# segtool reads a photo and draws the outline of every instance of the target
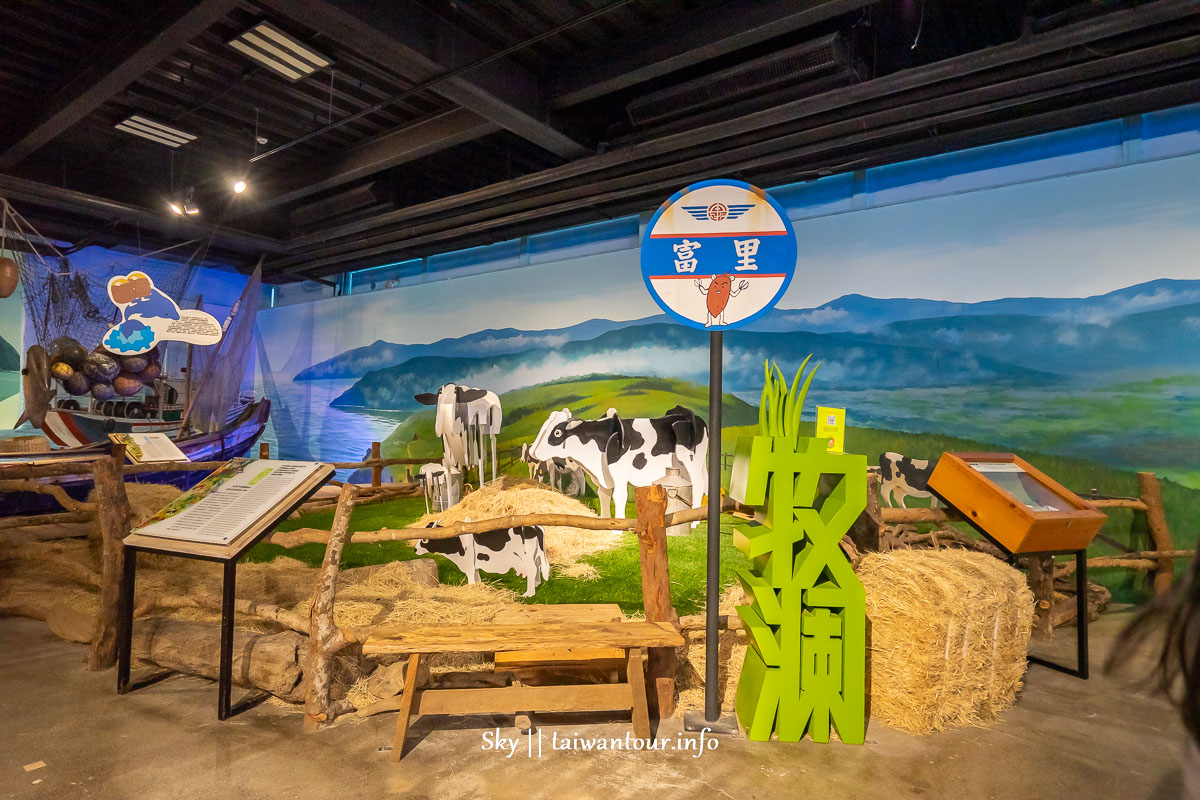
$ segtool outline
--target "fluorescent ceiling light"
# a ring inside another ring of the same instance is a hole
[[[197,137],[140,115],[133,115],[114,126],[115,128],[174,148],[194,140]]]
[[[332,62],[267,22],[261,22],[227,43],[233,48],[293,81],[304,78],[318,70],[330,66]]]

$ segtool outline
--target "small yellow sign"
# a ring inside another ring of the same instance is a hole
[[[844,448],[845,408],[819,407],[817,408],[816,429],[816,437],[827,440],[827,451],[831,453],[842,453]]]

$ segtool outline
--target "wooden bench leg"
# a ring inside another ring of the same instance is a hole
[[[628,655],[627,677],[632,697],[632,724],[634,735],[639,738],[648,740],[652,739],[649,719],[647,694],[643,667],[644,661],[642,648],[629,648]]]
[[[397,724],[390,757],[390,761],[399,761],[402,756],[413,703],[418,686],[418,674],[420,667],[421,654],[410,654],[408,661],[405,676],[405,682]]]

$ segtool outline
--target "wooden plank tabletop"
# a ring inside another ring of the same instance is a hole
[[[393,625],[377,627],[363,646],[363,653],[373,655],[451,652],[488,652],[543,649],[557,647],[675,647],[684,645],[683,637],[668,623],[638,621],[634,622],[589,623],[573,622],[539,622],[534,623],[462,625]]]

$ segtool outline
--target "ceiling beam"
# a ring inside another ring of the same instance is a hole
[[[826,113],[840,112],[858,103],[884,101],[891,96],[988,71],[1017,65],[1055,53],[1084,47],[1106,38],[1124,35],[1151,26],[1195,16],[1196,0],[1158,0],[1140,7],[1106,14],[1098,19],[1067,26],[1059,30],[893,74],[852,86],[792,101],[727,122],[710,124],[688,131],[665,135],[631,146],[542,171],[382,214],[373,219],[338,225],[318,233],[294,237],[289,244],[297,250],[344,237],[357,237],[368,231],[432,215],[442,215],[462,207],[517,194],[528,196],[534,189],[555,184],[577,185],[576,180],[586,175],[617,169],[631,171],[651,168],[679,159],[689,148],[742,136],[757,141],[756,131],[786,123],[799,123]]]
[[[237,213],[241,216],[294,201],[426,156],[499,130],[499,126],[467,109],[453,109],[404,126],[326,158],[303,170],[290,170],[283,180],[271,182],[259,192],[265,197]]]
[[[175,0],[162,5],[153,25],[134,28],[123,40],[108,48],[106,55],[91,63],[50,98],[41,114],[9,140],[0,155],[0,169],[10,169],[29,155],[45,145],[111,98],[122,91],[152,68],[217,22],[238,4],[237,0],[201,0],[197,3]]]
[[[9,175],[0,174],[0,193],[11,200],[22,201],[34,206],[74,213],[95,220],[117,220],[135,222],[140,226],[185,240],[195,238],[208,238],[213,246],[244,252],[282,255],[287,252],[286,243],[274,238],[218,226],[197,220],[169,216],[163,213]],[[29,217],[33,213],[23,212]]]
[[[409,79],[420,83],[491,55],[492,51],[478,40],[431,13],[412,0],[261,0],[263,5],[314,30]],[[590,154],[589,150],[542,119],[541,98],[543,93],[535,76],[510,60],[499,58],[483,67],[437,82],[428,90],[563,158],[575,158]]]
[[[552,108],[564,108],[692,66],[873,4],[876,0],[776,0],[778,2],[739,4],[736,9],[722,6],[700,14],[689,14],[678,22],[651,31],[633,40],[622,40],[617,47],[561,68],[550,88]]]

